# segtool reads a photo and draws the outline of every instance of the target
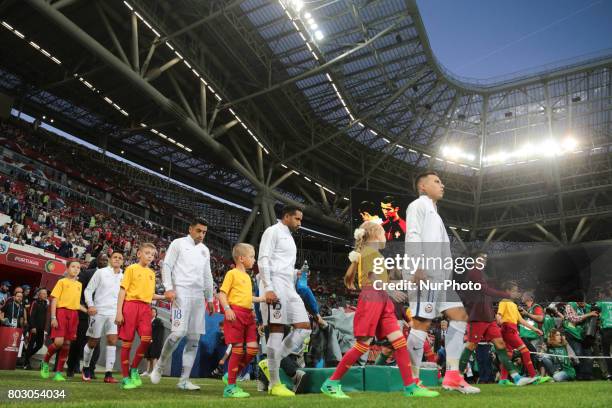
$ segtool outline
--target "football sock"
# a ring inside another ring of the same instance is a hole
[[[106,362],[105,366],[106,372],[110,372],[113,371],[114,366],[116,357],[116,346],[106,346]]]
[[[461,354],[464,348],[464,341],[463,343],[464,336],[467,326],[467,322],[461,321],[451,320],[448,327],[447,334],[445,338],[446,362],[446,367],[447,371],[457,371],[459,368],[459,362]]]
[[[427,341],[427,333],[421,330],[411,329],[407,342],[411,361],[411,365],[414,378],[419,378],[419,374],[420,366],[423,356],[424,348],[424,342]]]
[[[310,329],[297,328],[293,330],[290,334],[285,337],[282,343],[281,355],[281,359],[287,356],[293,352],[295,353],[299,352],[305,340],[305,339],[309,337],[311,333]]]
[[[169,360],[177,347],[180,341],[184,336],[182,333],[180,334],[176,332],[171,332],[169,336],[166,339],[163,346],[161,351],[160,358],[157,363],[158,366],[163,368]]]
[[[144,356],[145,353],[151,343],[151,336],[141,336],[139,345],[134,356],[131,367],[134,368],[138,368],[139,365]]]
[[[403,386],[408,386],[414,382],[410,361],[410,357],[407,348],[407,342],[403,336],[397,339],[391,343],[394,349],[395,357],[403,382]]]
[[[283,333],[277,333],[273,332],[269,334],[267,345],[268,367],[270,375],[270,387],[274,386],[276,383],[280,382],[279,373],[281,357]]]
[[[227,380],[229,385],[232,385],[236,383],[236,379],[240,369],[240,364],[244,357],[244,352],[241,344],[240,346],[233,346],[231,355],[229,359],[228,370],[228,376]]]
[[[130,351],[132,343],[133,342],[124,341],[122,342],[121,351],[121,364],[122,376],[125,378],[129,377],[129,363]]]
[[[89,367],[93,353],[94,349],[91,349],[88,344],[87,342],[84,347],[83,356],[83,366],[85,367]]]
[[[198,349],[200,336],[199,334],[195,335],[191,334],[187,336],[187,339],[183,350],[182,363],[182,371],[180,379],[182,381],[189,379],[192,368],[194,364]]]
[[[367,352],[369,348],[369,345],[357,341],[353,346],[344,356],[338,364],[334,372],[330,378],[332,380],[339,380],[361,356],[363,354]]]

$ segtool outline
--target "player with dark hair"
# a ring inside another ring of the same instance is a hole
[[[385,236],[388,241],[402,241],[405,239],[406,229],[406,222],[400,215],[400,206],[394,196],[388,195],[383,198],[381,202],[381,209],[385,218],[382,224],[382,226],[385,231]]]
[[[157,384],[161,379],[163,369],[170,359],[179,342],[186,337],[182,358],[182,372],[177,387],[183,390],[197,390],[201,388],[188,380],[196,357],[201,335],[205,333],[205,312],[207,304],[209,316],[214,312],[213,299],[213,281],[210,260],[210,251],[203,241],[208,230],[207,221],[203,219],[195,219],[189,227],[188,235],[174,240],[170,245],[163,260],[162,275],[163,284],[165,289],[165,298],[172,301],[171,316],[172,320],[171,331],[163,346],[160,358],[150,374],[151,383]]]
[[[301,208],[294,206],[285,206],[282,210],[282,217],[279,222],[265,230],[260,243],[258,260],[259,270],[259,294],[265,296],[266,304],[261,309],[263,321],[269,325],[270,334],[267,343],[267,360],[260,361],[259,366],[269,379],[269,395],[289,397],[296,395],[280,382],[279,373],[281,360],[288,355],[295,349],[302,347],[304,340],[310,336],[311,330],[309,318],[303,301],[297,292],[295,287],[296,273],[295,266],[297,254],[297,249],[291,232],[297,231],[301,224],[303,214]],[[285,325],[293,325],[293,331],[283,339]]]
[[[410,308],[413,313],[413,325],[408,340],[414,376],[418,378],[423,354],[423,343],[427,338],[427,332],[433,319],[443,313],[449,321],[448,330],[445,339],[446,361],[446,370],[442,386],[448,390],[456,390],[462,393],[480,393],[479,389],[468,384],[459,371],[459,362],[464,346],[463,340],[467,325],[468,316],[459,297],[454,290],[421,290],[422,282],[439,283],[452,278],[452,267],[449,271],[445,260],[451,257],[449,238],[443,220],[439,217],[437,203],[444,197],[444,186],[436,172],[428,171],[417,176],[415,183],[419,197],[408,206],[406,219],[408,227],[406,235],[406,255],[414,259],[434,259],[433,265],[419,265],[413,270],[403,270],[405,280],[414,280],[418,290],[409,291]]]

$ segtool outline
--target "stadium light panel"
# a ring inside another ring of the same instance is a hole
[[[558,154],[559,152],[559,147],[555,141],[551,139],[547,139],[541,144],[540,149],[543,155],[547,157],[552,157]]]
[[[575,149],[576,148],[578,144],[576,140],[572,137],[571,136],[566,138],[565,138],[562,143],[562,145],[563,149],[567,151],[571,151]]]
[[[322,40],[324,37],[324,35],[322,31],[321,30],[317,30],[316,32],[315,30],[315,38],[318,40]]]
[[[303,0],[293,0],[291,3],[294,9],[299,12],[304,6],[304,4]]]

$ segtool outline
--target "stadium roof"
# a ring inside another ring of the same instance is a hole
[[[414,174],[425,169],[439,170],[448,189],[441,212],[457,234],[474,239],[503,234],[506,238],[568,241],[608,236],[609,224],[596,221],[610,219],[612,178],[610,158],[612,91],[612,55],[596,55],[551,66],[541,72],[490,83],[470,83],[447,72],[434,58],[415,0],[344,0],[303,2],[296,0],[197,1],[187,0],[147,2],[143,0],[96,2],[61,0],[49,5],[40,0],[29,0],[28,5],[7,5],[4,15],[9,26],[0,39],[3,49],[14,51],[13,58],[3,58],[0,85],[31,109],[63,115],[66,126],[78,126],[88,138],[108,134],[108,149],[123,150],[155,166],[169,162],[183,178],[249,202],[259,192],[281,188],[280,195],[318,207],[325,216],[345,222],[349,210],[347,198],[353,186],[393,192],[410,192]],[[165,106],[134,79],[119,72],[89,40],[93,40],[166,98]],[[214,140],[198,138],[191,124],[177,117],[190,119]],[[60,61],[59,65],[31,44],[31,40]],[[68,25],[73,21],[83,33]],[[26,38],[15,35],[17,28]]]

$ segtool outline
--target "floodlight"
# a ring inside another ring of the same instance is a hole
[[[299,12],[302,8],[303,8],[304,4],[302,0],[293,0],[292,3],[294,9]]]
[[[577,142],[575,139],[570,136],[563,140],[562,145],[563,149],[567,151],[571,151],[575,149],[576,148],[578,143]]]
[[[324,35],[322,31],[321,30],[317,30],[315,33],[315,38],[318,40],[322,40],[324,37]]]
[[[559,152],[559,147],[555,141],[551,139],[547,139],[542,143],[541,148],[541,152],[544,156],[549,157],[556,156]]]

